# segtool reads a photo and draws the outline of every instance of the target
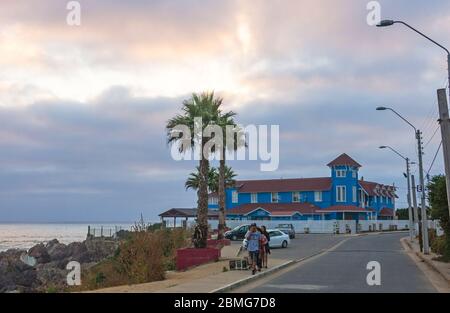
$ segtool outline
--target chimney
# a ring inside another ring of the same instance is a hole
[[[364,181],[364,177],[363,176],[359,179],[362,181]]]

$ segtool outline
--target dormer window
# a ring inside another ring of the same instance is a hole
[[[271,202],[274,203],[278,203],[279,201],[279,199],[278,192],[272,192],[271,195]]]
[[[336,177],[337,177],[341,178],[346,177],[346,170],[336,170]]]
[[[238,192],[236,191],[232,191],[232,203],[238,203]]]
[[[299,201],[300,203],[300,192],[293,192],[292,197],[292,202],[298,203]]]

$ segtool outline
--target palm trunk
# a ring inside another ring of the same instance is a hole
[[[219,198],[218,205],[219,203],[219,214],[218,235],[218,239],[220,240],[224,238],[225,222],[225,162],[226,164],[225,157],[225,151],[222,151],[222,155],[220,159],[219,176],[218,196]]]
[[[197,221],[198,231],[197,238],[195,238],[194,244],[196,248],[204,248],[207,246],[208,226],[208,184],[207,177],[208,179],[209,161],[206,155],[201,157],[200,164],[200,177],[198,193],[198,202]]]

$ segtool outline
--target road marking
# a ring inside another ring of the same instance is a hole
[[[319,290],[328,288],[328,286],[315,285],[301,284],[278,284],[280,285],[272,284],[269,284],[264,286],[264,287],[271,288],[286,289],[297,290],[311,290],[309,291],[315,290]]]

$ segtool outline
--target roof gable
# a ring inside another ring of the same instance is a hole
[[[330,167],[335,166],[346,165],[355,167],[360,168],[361,166],[361,165],[345,153],[343,153],[335,159],[328,164],[326,165]]]

